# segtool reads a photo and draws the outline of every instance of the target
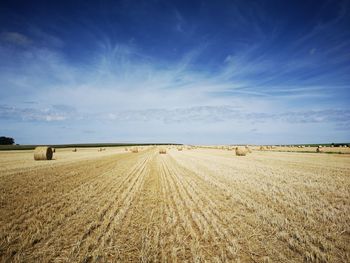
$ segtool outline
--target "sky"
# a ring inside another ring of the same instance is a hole
[[[0,3],[0,136],[11,136],[20,144],[42,144],[116,142],[168,142],[192,144],[280,144],[350,142],[350,1],[345,0],[237,1],[162,1],[158,0],[132,1],[2,1]]]

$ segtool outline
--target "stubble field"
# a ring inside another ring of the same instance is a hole
[[[302,261],[319,262],[350,262],[350,154],[305,153],[256,151],[246,156],[235,156],[233,151],[213,149],[196,149],[179,151],[175,148],[168,149],[166,154],[159,154],[157,147],[146,147],[137,153],[126,152],[123,148],[110,148],[99,153],[96,149],[78,149],[77,153],[68,149],[59,149],[52,161],[33,161],[33,151],[18,151],[0,152],[0,262],[156,262],[298,262]]]

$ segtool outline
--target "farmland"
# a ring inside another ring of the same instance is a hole
[[[253,262],[350,262],[350,154],[338,154],[267,151],[254,150],[246,156],[235,156],[233,151],[203,148],[178,150],[174,147],[168,147],[165,154],[159,154],[159,147],[143,146],[136,154],[119,147],[111,147],[99,153],[97,148],[84,148],[73,152],[71,148],[57,149],[52,161],[33,161],[33,150],[0,152],[0,262],[106,262],[110,261],[163,262],[201,262],[206,261],[221,262],[230,261]]]

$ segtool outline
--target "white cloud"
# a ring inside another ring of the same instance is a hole
[[[68,109],[64,109],[61,105],[61,109],[54,106],[47,108],[48,107],[41,108],[39,107],[44,105],[39,105],[35,108],[30,108],[26,107],[26,108],[21,107],[4,105],[0,105],[0,119],[20,121],[35,121],[33,122],[42,121],[46,122],[57,121],[62,121],[74,118],[76,118],[75,114],[75,110],[70,110],[71,107],[67,107]]]
[[[2,32],[0,35],[0,40],[5,41],[3,42],[8,42],[9,44],[13,44],[21,46],[26,46],[31,44],[33,42],[28,37],[23,34],[16,32]]]
[[[185,32],[184,31],[185,25],[185,21],[183,17],[178,10],[175,9],[175,17],[176,19],[175,30],[181,33]]]
[[[257,144],[261,140],[274,139],[276,130],[289,135],[293,132],[293,125],[302,125],[304,131],[315,131],[316,125],[326,125],[329,132],[341,126],[343,130],[347,126],[349,115],[348,111],[342,111],[346,106],[338,105],[337,111],[332,112],[320,102],[320,98],[329,99],[334,95],[327,85],[304,85],[296,86],[288,83],[276,84],[265,84],[263,80],[272,81],[298,67],[306,68],[301,62],[282,69],[277,73],[259,78],[250,78],[249,76],[263,74],[276,66],[264,56],[250,60],[250,53],[227,56],[221,68],[214,75],[211,71],[198,70],[193,66],[205,47],[200,47],[190,52],[174,63],[166,64],[143,55],[134,46],[114,45],[107,39],[99,43],[100,51],[89,64],[74,66],[68,62],[62,54],[51,49],[34,47],[19,54],[13,59],[18,67],[4,66],[5,70],[0,73],[1,96],[0,119],[33,122],[63,123],[69,121],[78,121],[79,129],[87,136],[99,135],[114,136],[105,131],[113,131],[126,140],[133,141],[135,137],[144,140],[161,139],[172,141],[185,137],[196,141],[200,132],[214,143],[216,135],[228,141],[233,137],[248,141],[252,137]],[[35,101],[33,108],[28,108],[22,101]],[[0,57],[5,56],[6,48],[0,46]],[[340,115],[344,115],[344,119],[336,119]],[[96,131],[86,134],[86,130]]]

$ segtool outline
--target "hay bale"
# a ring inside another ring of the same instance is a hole
[[[134,153],[138,153],[138,148],[136,147],[132,147],[131,152]]]
[[[248,150],[244,147],[236,147],[235,152],[237,156],[246,156],[248,152]]]
[[[245,149],[249,152],[247,153],[252,153],[252,151],[248,145],[246,147],[245,145]]]
[[[166,154],[166,149],[164,148],[160,148],[159,150],[159,154]]]
[[[321,146],[317,147],[316,152],[319,153],[324,152],[324,148],[323,150],[322,146],[320,147]]]
[[[125,149],[125,151],[128,151],[129,150],[126,146]]]
[[[40,147],[36,147],[34,151],[34,160],[51,160],[53,156],[53,152],[51,147],[43,146],[38,146]]]
[[[77,148],[75,148],[71,151],[76,152],[77,152]]]
[[[181,147],[177,147],[178,152],[179,151],[182,151],[184,149]]]
[[[266,150],[265,149],[265,147],[264,146],[260,146],[259,150],[260,149],[262,151]]]

